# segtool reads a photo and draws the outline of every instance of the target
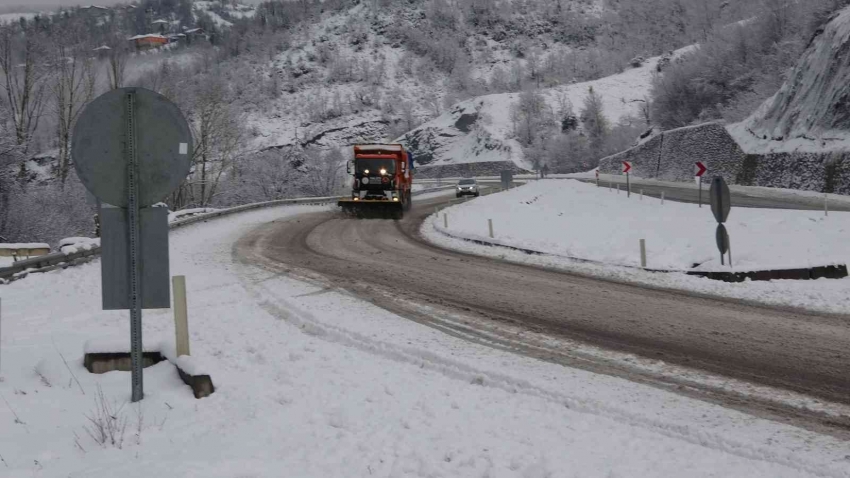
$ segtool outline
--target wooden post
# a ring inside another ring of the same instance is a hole
[[[188,319],[186,289],[185,276],[174,276],[172,279],[174,302],[174,311],[176,342],[176,356],[186,355],[190,355],[189,337],[188,328]]]
[[[488,219],[489,232],[489,236],[490,238],[494,238],[493,225],[492,219]]]
[[[645,239],[640,239],[640,253],[641,267],[645,268],[646,266],[646,256]]]

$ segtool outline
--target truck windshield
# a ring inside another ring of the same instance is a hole
[[[395,161],[388,159],[361,159],[355,159],[355,166],[357,174],[364,174],[367,170],[369,174],[380,174],[380,169],[385,169],[388,175],[391,175],[395,173]]]

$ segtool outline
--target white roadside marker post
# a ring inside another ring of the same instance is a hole
[[[189,337],[188,328],[188,318],[186,288],[185,276],[172,276],[172,282],[173,290],[176,348],[176,356],[190,355]]]
[[[643,189],[640,189],[640,199],[642,202],[643,196]]]
[[[730,268],[731,270],[733,267],[732,262],[731,245],[731,241],[732,240],[727,237],[727,249],[729,262]]]
[[[646,256],[645,239],[640,239],[640,253],[641,267],[644,268],[646,267]]]
[[[448,223],[447,214],[445,213],[443,213],[444,224],[444,228],[447,229],[448,227]]]
[[[828,196],[826,192],[824,194],[824,210],[825,216],[828,216]]]
[[[493,225],[492,219],[488,219],[489,232],[489,236],[490,238],[494,238]]]
[[[661,193],[661,205],[664,205],[665,193],[663,190]]]
[[[618,183],[617,188],[617,192],[619,196],[620,190],[620,186]]]
[[[2,329],[2,300],[0,297],[0,332]],[[2,355],[2,345],[1,347],[2,341],[2,333],[0,333],[0,355]],[[2,373],[2,368],[0,368],[0,382],[3,382]]]

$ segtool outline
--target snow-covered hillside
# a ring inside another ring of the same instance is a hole
[[[470,31],[463,45],[448,45],[445,55],[448,59],[457,54],[454,67],[439,67],[432,54],[423,54],[424,46],[402,35],[399,30],[416,29],[427,19],[435,15],[428,3],[393,4],[376,11],[371,3],[364,2],[346,10],[326,13],[318,21],[300,26],[282,52],[263,64],[250,66],[259,70],[277,97],[260,105],[248,115],[248,124],[253,134],[252,147],[259,149],[292,145],[329,147],[349,145],[361,141],[390,141],[429,120],[442,130],[483,102],[484,116],[490,115],[495,123],[487,126],[482,134],[492,133],[493,143],[458,145],[453,150],[462,151],[472,161],[489,161],[493,158],[513,157],[521,164],[522,160],[507,139],[508,107],[505,101],[517,95],[492,95],[460,101],[490,91],[506,91],[504,85],[495,87],[494,78],[503,78],[505,82],[523,82],[534,64],[568,63],[578,49],[548,33],[550,26],[540,26],[553,19],[536,18],[550,3],[539,0],[531,0],[527,18],[512,19],[509,32]],[[634,101],[643,100],[657,59],[652,59],[639,68],[599,81],[600,92],[606,96],[606,111],[614,121],[626,114],[634,112]],[[562,3],[564,10],[573,9],[575,17],[601,15],[602,3],[573,0]],[[554,104],[558,95],[565,95],[577,106],[590,83],[546,90]],[[583,76],[582,68],[596,60],[579,56],[575,60],[577,76]],[[441,39],[428,38],[421,40],[437,44]],[[566,80],[549,78],[550,85]]]
[[[727,128],[747,153],[845,151],[850,150],[850,8],[846,8],[834,15],[833,19],[819,32],[778,93],[764,103],[750,118]]]
[[[419,165],[440,166],[467,163],[500,162],[512,162],[521,169],[532,170],[531,162],[524,157],[521,146],[514,138],[515,127],[510,110],[519,102],[520,93],[509,93],[483,96],[462,102],[454,106],[450,111],[397,139],[412,150]],[[640,109],[648,98],[653,73],[662,57],[655,57],[646,61],[639,67],[629,69],[619,74],[597,80],[549,88],[541,91],[547,105],[554,111],[568,104],[578,111],[591,86],[602,98],[604,114],[613,124],[628,116],[640,116]],[[674,52],[676,56],[692,49],[688,47]]]

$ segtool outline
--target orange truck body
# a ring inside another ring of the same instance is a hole
[[[353,177],[351,198],[341,200],[337,203],[345,211],[360,217],[373,216],[400,219],[404,211],[410,209],[412,202],[411,188],[413,180],[412,158],[401,144],[365,144],[354,146],[354,160],[348,163],[348,171]]]

